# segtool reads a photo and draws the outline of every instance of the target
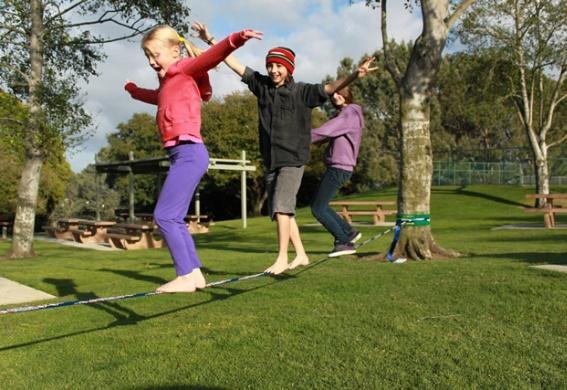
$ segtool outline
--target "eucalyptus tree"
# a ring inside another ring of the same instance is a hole
[[[111,42],[131,38],[143,33],[158,21],[186,28],[183,23],[190,11],[182,0],[161,1],[139,0],[2,0],[0,16],[0,88],[17,98],[26,106],[28,114],[23,118],[0,118],[5,122],[10,122],[13,133],[23,140],[25,162],[19,185],[12,248],[7,256],[15,258],[33,255],[33,235],[38,193],[42,166],[52,151],[63,146],[67,148],[84,141],[91,125],[91,118],[83,107],[77,82],[95,75],[97,64],[104,59],[103,44]]]
[[[567,90],[565,83],[567,68],[567,0],[478,0],[465,19],[459,31],[463,41],[473,49],[496,48],[503,60],[512,63],[516,70],[516,74],[506,79],[508,100],[513,106],[524,130],[533,155],[536,189],[537,193],[549,193],[549,179],[548,152],[551,147],[559,145],[567,141],[567,132],[563,121],[558,120],[557,113],[561,105],[567,104]]]
[[[438,256],[457,256],[456,252],[442,248],[434,240],[431,228],[426,218],[430,215],[430,202],[432,173],[431,114],[431,104],[436,88],[438,74],[442,58],[442,54],[447,42],[449,33],[461,16],[476,0],[435,0],[405,1],[406,7],[419,7],[422,19],[422,30],[420,35],[415,39],[408,62],[398,62],[392,54],[393,45],[388,35],[388,0],[367,0],[367,5],[379,6],[381,13],[381,31],[385,61],[384,66],[395,82],[399,95],[399,112],[400,148],[398,196],[398,213],[401,218],[414,220],[417,222],[402,229],[396,251],[394,256],[403,256],[413,259],[426,259]]]

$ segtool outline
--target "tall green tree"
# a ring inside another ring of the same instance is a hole
[[[388,33],[388,0],[374,1],[368,0],[367,4],[381,7],[381,30],[385,62],[384,65],[396,84],[399,95],[400,158],[399,162],[398,209],[400,216],[406,218],[429,215],[433,165],[432,160],[431,127],[432,101],[437,84],[437,78],[442,58],[442,53],[446,45],[450,31],[464,11],[473,4],[475,0],[452,1],[448,0],[435,0],[405,1],[408,6],[415,4],[419,5],[422,18],[422,31],[413,44],[409,61],[401,64],[392,54],[392,45]],[[427,259],[437,256],[455,256],[456,252],[444,249],[435,242],[430,225],[415,225],[402,229],[395,255],[415,259]]]
[[[22,140],[13,129],[15,125],[14,121],[22,120],[26,115],[26,107],[14,97],[0,91],[0,118],[12,118],[8,120],[0,121],[0,164],[2,171],[0,178],[0,214],[13,217],[16,208],[18,183],[24,163],[23,144]],[[54,206],[63,196],[65,186],[72,176],[71,168],[65,158],[64,149],[60,148],[52,153],[46,161],[44,172],[41,179],[36,212],[40,219],[44,219],[50,213]]]
[[[446,146],[439,152],[450,152],[453,158],[467,158],[471,150],[495,151],[495,149],[518,148],[522,146],[522,133],[514,110],[506,101],[505,95],[507,80],[514,75],[515,70],[511,63],[497,60],[500,54],[491,50],[487,50],[473,54],[465,52],[455,53],[445,57],[440,70],[438,87],[436,95],[440,105],[442,120],[442,125],[453,138],[453,144]],[[492,155],[497,158],[502,156]]]
[[[119,205],[120,196],[117,190],[109,188],[101,179],[102,185],[97,186],[96,174],[94,165],[89,165],[81,172],[74,175],[66,186],[64,196],[59,200],[50,216],[52,221],[62,218],[66,218],[77,217],[94,219],[97,215],[97,197],[99,200],[99,211],[102,219],[110,220],[114,220],[115,216],[115,210]]]
[[[12,121],[23,142],[25,161],[20,180],[12,245],[8,257],[17,258],[33,255],[33,233],[42,166],[50,154],[61,145],[69,147],[82,141],[91,122],[78,97],[77,80],[86,80],[96,73],[96,66],[104,57],[101,46],[105,43],[133,37],[149,29],[155,21],[166,22],[185,29],[183,22],[190,11],[182,0],[161,1],[147,0],[4,0],[0,16],[0,87],[17,97],[27,106],[27,116],[21,119],[5,118]],[[100,35],[92,32],[98,26],[104,26]]]
[[[136,113],[126,122],[118,124],[117,131],[107,136],[108,145],[102,148],[97,154],[97,162],[110,162],[125,161],[129,159],[129,152],[133,153],[134,159],[146,159],[166,156],[159,138],[155,118],[147,113]],[[156,174],[140,174],[135,176],[135,196],[134,201],[137,209],[151,212],[157,199],[158,187],[157,183],[159,179]],[[126,209],[128,202],[128,176],[121,174],[108,174],[105,181],[108,186],[120,193],[120,204]]]
[[[460,35],[465,43],[474,49],[497,48],[502,60],[515,64],[516,76],[507,78],[507,97],[524,129],[533,157],[536,180],[536,192],[549,194],[549,170],[548,157],[549,149],[567,141],[564,123],[555,119],[559,107],[567,103],[567,89],[565,85],[567,70],[567,0],[479,0],[468,14],[460,30]],[[540,205],[546,203],[541,200]]]

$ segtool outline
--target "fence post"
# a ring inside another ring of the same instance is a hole
[[[134,212],[135,207],[134,203],[135,201],[134,190],[135,192],[134,185],[134,176],[132,166],[132,164],[129,164],[129,175],[128,179],[129,189],[129,210],[128,214],[129,218],[129,222],[134,222],[135,216],[135,210]],[[128,154],[129,158],[129,162],[134,160],[134,153],[130,150]]]
[[[246,171],[243,169],[241,172],[241,208],[242,228],[247,228],[247,200],[246,177],[247,179]],[[242,149],[241,154],[241,160],[242,160],[241,164],[243,167],[246,166],[246,151]]]

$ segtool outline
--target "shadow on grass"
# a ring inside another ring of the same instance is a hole
[[[525,262],[531,264],[544,264],[563,265],[567,265],[567,253],[556,253],[534,252],[521,252],[519,253],[490,253],[476,254],[468,256],[474,258],[479,257],[486,258],[501,259]]]
[[[452,193],[456,195],[462,195],[479,198],[502,204],[517,206],[525,206],[525,204],[508,199],[497,196],[479,192],[468,190],[466,190],[467,186],[463,186],[455,189],[440,189],[438,188],[432,189],[432,193]]]
[[[122,306],[114,302],[105,302],[101,303],[95,303],[90,305],[96,309],[101,310],[115,317],[115,322],[127,324],[131,322],[136,322],[144,318],[133,311]],[[76,288],[76,284],[70,279],[62,279],[44,278],[44,282],[54,285],[57,290],[59,296],[64,296],[73,295],[76,299],[81,301],[86,300],[96,299],[101,297],[91,292],[83,293],[85,292],[79,292]]]
[[[309,268],[305,269],[292,275],[287,274],[285,275],[272,276],[272,281],[261,286],[245,290],[240,290],[221,286],[209,288],[201,292],[209,294],[210,298],[209,300],[192,304],[182,307],[147,316],[142,316],[129,309],[123,307],[116,303],[110,302],[91,304],[89,306],[102,310],[114,316],[116,320],[105,326],[42,339],[13,345],[4,347],[0,347],[0,352],[44,343],[48,342],[110,329],[118,326],[135,325],[140,322],[153,319],[224,300],[246,293],[258,290],[274,284],[278,282],[295,279],[296,275]],[[45,279],[46,282],[53,283],[60,292],[64,292],[68,295],[74,291],[77,298],[81,300],[99,298],[95,293],[82,293],[76,292],[75,285],[73,281],[69,279]],[[121,315],[120,311],[121,311],[129,315]],[[220,294],[218,291],[224,291]]]

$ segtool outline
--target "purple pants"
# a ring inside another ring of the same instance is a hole
[[[208,168],[209,157],[205,144],[191,143],[184,143],[167,149],[171,164],[157,203],[154,212],[154,219],[161,231],[166,242],[173,260],[177,276],[189,274],[196,268],[201,268],[201,263],[196,252],[195,244],[185,224],[184,218],[188,211],[190,203],[201,178]]]

